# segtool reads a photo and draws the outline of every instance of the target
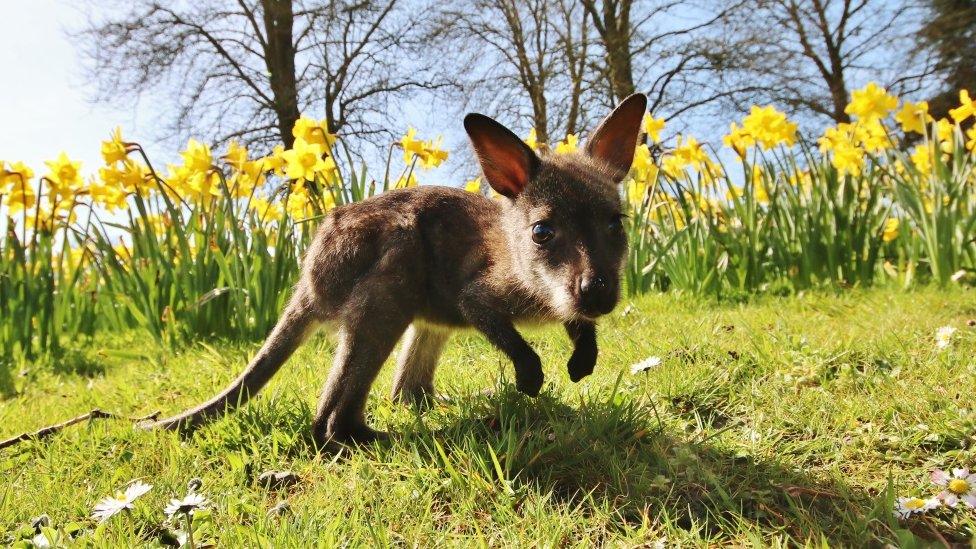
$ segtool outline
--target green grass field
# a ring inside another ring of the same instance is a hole
[[[98,546],[156,545],[185,522],[167,523],[162,509],[171,498],[184,496],[189,479],[199,477],[212,506],[194,520],[194,542],[222,546],[448,545],[563,546],[707,545],[712,544],[861,546],[972,543],[976,513],[964,505],[899,522],[891,513],[896,496],[936,494],[928,476],[933,468],[976,467],[976,329],[966,324],[976,317],[976,297],[971,290],[909,292],[879,291],[760,299],[745,305],[707,303],[671,296],[649,296],[620,306],[600,327],[601,353],[596,373],[579,384],[570,383],[564,368],[571,349],[559,326],[526,331],[544,361],[548,383],[539,399],[528,399],[513,391],[511,365],[476,333],[456,334],[440,366],[436,387],[448,399],[422,414],[389,401],[391,369],[388,363],[370,397],[369,412],[373,425],[394,433],[391,442],[335,455],[317,455],[308,435],[311,412],[331,359],[333,339],[329,334],[306,345],[252,404],[192,436],[134,430],[127,421],[105,420],[75,425],[47,439],[0,450],[0,544],[32,538],[31,517],[50,515],[49,538],[56,533]],[[99,408],[132,416],[176,412],[209,396],[236,375],[259,344],[199,344],[175,357],[134,335],[124,334],[82,345],[59,363],[30,365],[6,382],[15,392],[0,403],[0,439]],[[133,509],[99,525],[89,518],[96,501],[119,491],[136,478],[155,486]],[[296,472],[300,482],[277,490],[260,486],[256,477],[269,470]],[[947,325],[959,328],[947,349],[936,349],[935,330]],[[633,375],[629,366],[649,356],[662,357],[662,366]],[[288,511],[268,514],[280,501],[288,501]]]

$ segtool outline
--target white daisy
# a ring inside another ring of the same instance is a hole
[[[107,497],[98,502],[94,507],[92,517],[102,522],[106,521],[123,510],[129,510],[133,509],[133,504],[135,500],[151,490],[152,486],[137,480],[129,485],[124,492],[116,495]]]
[[[662,359],[656,356],[651,356],[631,366],[630,369],[631,374],[635,374],[653,369],[661,365]]]
[[[188,514],[192,515],[195,510],[204,509],[209,505],[209,501],[203,496],[199,494],[191,492],[182,499],[173,498],[164,510],[166,515],[171,517],[177,514]]]
[[[947,348],[951,344],[951,340],[957,328],[950,326],[943,326],[938,329],[936,333],[936,348],[941,349]]]
[[[972,508],[976,508],[976,473],[971,473],[968,468],[952,469],[951,474],[939,469],[932,472],[931,479],[933,483],[944,488],[936,497],[949,507],[955,507],[960,500]]]
[[[939,507],[940,503],[938,499],[934,498],[930,498],[924,499],[916,497],[899,497],[895,504],[894,515],[900,519],[906,519],[914,514],[922,514],[928,511]]]

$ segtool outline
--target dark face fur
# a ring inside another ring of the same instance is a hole
[[[564,319],[581,316],[591,319],[610,312],[618,302],[620,273],[627,244],[622,221],[622,206],[618,189],[612,175],[584,154],[570,155],[548,155],[542,158],[537,174],[513,202],[506,224],[515,265],[523,284],[542,294],[553,310]]]
[[[495,191],[508,199],[503,222],[513,260],[513,269],[523,285],[547,303],[557,315],[567,320],[580,316],[591,319],[612,311],[619,298],[620,273],[626,248],[626,237],[621,223],[622,208],[618,184],[629,171],[646,107],[646,97],[636,93],[622,102],[594,131],[581,152],[567,155],[544,154],[541,158],[514,134],[490,118],[475,114],[466,116],[465,126],[479,159],[485,178]]]

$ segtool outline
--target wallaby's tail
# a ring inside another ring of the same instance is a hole
[[[175,416],[147,424],[147,428],[159,428],[171,430],[191,430],[221,416],[226,412],[241,405],[258,393],[288,359],[318,323],[314,305],[306,294],[299,290],[293,297],[262,347],[246,368],[228,387],[206,402]]]

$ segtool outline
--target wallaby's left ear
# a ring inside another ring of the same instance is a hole
[[[632,163],[641,125],[647,106],[647,99],[644,94],[636,93],[624,99],[601,123],[588,139],[585,150],[591,157],[604,163],[614,170],[616,179],[622,179],[630,169]]]

